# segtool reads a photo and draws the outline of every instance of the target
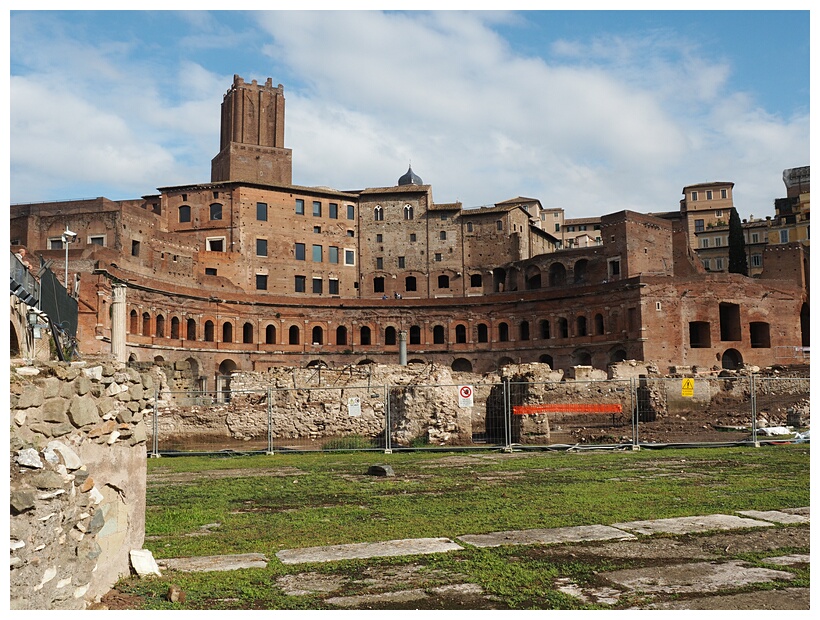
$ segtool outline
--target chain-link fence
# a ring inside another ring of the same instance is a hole
[[[355,450],[401,450],[471,448],[516,449],[545,448],[739,444],[789,440],[809,426],[809,377],[785,378],[752,376],[669,378],[646,377],[599,381],[511,382],[507,380],[466,385],[386,385],[273,388],[203,392],[156,392],[156,415],[148,416],[149,449],[153,455],[181,453],[256,452]]]

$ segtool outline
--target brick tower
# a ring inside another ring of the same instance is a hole
[[[249,84],[235,74],[233,85],[224,96],[221,111],[220,153],[212,160],[211,182],[235,181],[273,185],[290,185],[292,181],[292,150],[284,148],[285,102],[282,84],[274,88],[270,77],[263,86],[254,80]]]

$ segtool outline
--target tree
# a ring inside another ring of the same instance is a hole
[[[745,242],[741,222],[736,209],[732,207],[729,222],[728,245],[729,254],[728,273],[738,273],[748,277],[748,267],[745,246]]]

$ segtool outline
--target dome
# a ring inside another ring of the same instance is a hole
[[[398,186],[409,185],[422,185],[423,183],[422,179],[417,175],[413,172],[411,167],[408,167],[408,171],[404,175],[399,178],[398,182]]]

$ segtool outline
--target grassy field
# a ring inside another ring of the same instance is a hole
[[[189,598],[186,608],[309,608],[317,603],[309,597],[284,596],[275,585],[274,577],[302,570],[280,564],[274,554],[281,549],[408,538],[447,537],[514,529],[546,528],[750,510],[767,510],[810,505],[808,444],[761,447],[688,449],[628,452],[516,452],[316,453],[210,457],[175,457],[149,460],[145,547],[159,558],[259,552],[271,559],[268,568],[219,573],[179,574],[174,579],[187,591],[201,593],[203,600],[196,604]],[[457,561],[459,569],[500,595],[509,607],[526,607],[533,587],[540,592],[539,607],[570,608],[578,603],[545,587],[551,572],[541,563],[537,571],[525,562],[506,562],[508,551],[475,549],[424,560],[431,569]],[[174,604],[161,601],[169,582],[164,578],[123,582],[120,588],[145,597],[147,607],[174,608]],[[369,465],[391,465],[396,476],[382,477],[367,475]],[[389,565],[402,560],[342,563],[359,572],[363,565]],[[564,574],[600,570],[601,566],[563,567]]]

